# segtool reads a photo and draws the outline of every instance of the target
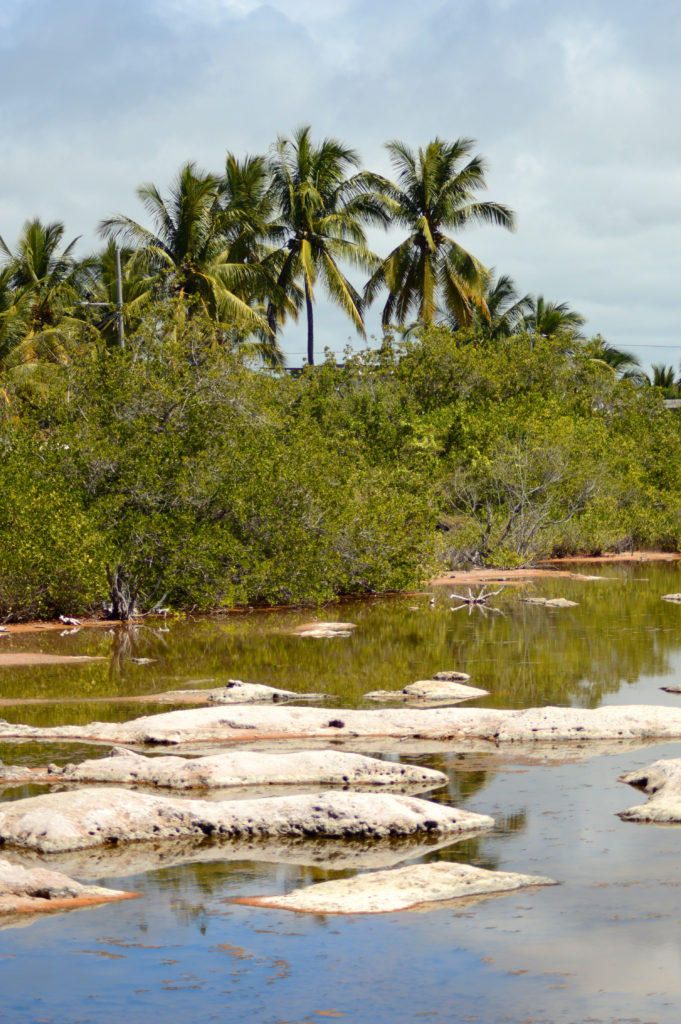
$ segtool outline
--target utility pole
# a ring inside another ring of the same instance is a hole
[[[116,287],[117,293],[117,318],[119,346],[123,349],[125,344],[124,335],[123,308],[122,278],[120,249],[116,245],[115,252]]]
[[[122,278],[120,249],[116,245],[115,250],[116,297],[116,304],[115,302],[118,339],[119,348],[125,348],[124,328]],[[111,307],[112,303],[107,301],[81,301],[76,304],[80,306],[97,307]]]

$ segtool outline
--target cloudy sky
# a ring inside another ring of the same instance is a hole
[[[383,142],[397,138],[417,147],[434,138],[472,137],[489,166],[487,197],[509,205],[517,212],[518,230],[472,229],[459,239],[486,263],[514,276],[520,290],[567,302],[588,317],[588,330],[638,354],[643,363],[679,363],[681,258],[680,5],[670,0],[405,0],[53,0],[2,0],[0,7],[0,71],[3,112],[0,232],[11,245],[28,217],[64,221],[69,239],[80,234],[82,254],[95,246],[98,220],[122,212],[144,220],[134,189],[149,180],[164,190],[184,161],[194,159],[202,168],[220,171],[228,148],[240,155],[265,151],[277,135],[309,123],[316,137],[333,135],[358,149],[366,168],[389,172]],[[333,308],[319,308],[319,343],[338,351],[354,336],[349,322]],[[305,347],[304,321],[285,332],[290,363],[300,363]],[[376,247],[387,253],[388,239],[376,238]]]

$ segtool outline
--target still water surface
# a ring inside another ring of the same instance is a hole
[[[164,1017],[180,1024],[208,1021],[319,1024],[332,1020],[389,1024],[426,1020],[481,1024],[635,1022],[677,1023],[681,1004],[681,828],[640,826],[620,821],[614,813],[642,800],[639,794],[617,782],[618,775],[662,757],[681,757],[681,744],[660,744],[561,764],[533,765],[502,755],[473,756],[446,749],[410,759],[448,772],[449,786],[428,796],[494,816],[498,827],[486,836],[423,853],[419,859],[447,859],[550,876],[562,883],[557,887],[499,897],[470,906],[386,915],[312,916],[231,904],[231,897],[278,892],[351,872],[225,858],[121,876],[114,864],[102,883],[142,893],[142,899],[49,918],[0,930],[0,1020],[11,1022],[143,1022]],[[521,590],[509,587],[493,602],[502,613],[451,612],[450,587],[440,588],[434,609],[425,594],[333,606],[320,616],[357,622],[353,637],[306,641],[287,635],[309,612],[257,613],[213,620],[176,620],[158,628],[3,637],[3,649],[106,655],[108,660],[76,666],[0,669],[0,698],[58,698],[66,703],[2,708],[3,718],[40,724],[128,718],[157,709],[111,702],[112,698],[192,686],[215,686],[234,677],[307,692],[329,692],[339,707],[366,706],[361,696],[368,690],[398,688],[441,669],[464,669],[474,684],[491,690],[488,706],[515,707],[556,704],[592,707],[604,703],[676,703],[681,699],[659,688],[681,680],[681,607],[660,601],[660,595],[681,590],[681,571],[676,564],[598,567],[602,581],[541,580]],[[0,757],[8,763],[36,764],[93,756],[93,747],[4,744]],[[521,604],[520,595],[565,596],[580,603],[571,610]],[[154,658],[152,664],[136,665],[131,657]],[[3,798],[14,799],[26,792],[7,789]]]

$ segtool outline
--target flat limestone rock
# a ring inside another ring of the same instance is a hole
[[[211,839],[306,838],[351,839],[396,838],[418,835],[446,836],[493,826],[492,818],[406,796],[389,794],[359,794],[342,791],[238,801],[215,801],[161,797],[122,789],[90,787],[55,793],[0,804],[0,845],[31,849],[44,853],[55,853],[121,843],[192,837],[198,841]]]
[[[632,807],[618,814],[621,819],[632,821],[666,824],[681,823],[681,759],[659,760],[648,767],[622,775],[619,780],[642,790],[650,796],[646,804]]]
[[[398,691],[372,691],[365,694],[365,698],[376,701],[395,702],[415,702],[433,705],[444,705],[462,702],[490,695],[489,691],[466,685],[462,683],[443,679],[434,678],[426,680],[420,680],[410,684]]]
[[[578,603],[565,598],[560,598],[525,597],[520,599],[521,601],[528,604],[559,608],[564,608],[577,607]]]
[[[555,707],[505,710],[461,707],[342,710],[331,716],[329,709],[283,705],[236,705],[229,708],[211,707],[173,711],[120,723],[95,722],[76,726],[37,727],[0,722],[0,740],[62,740],[130,745],[185,745],[202,746],[287,740],[303,747],[317,740],[335,745],[374,738],[456,743],[473,739],[495,746],[507,743],[540,743],[604,741],[649,741],[681,738],[681,708],[670,706],[606,706],[594,709]]]
[[[662,595],[661,598],[663,600],[675,603],[681,603],[681,593],[670,593],[672,594]]]
[[[81,884],[63,874],[40,867],[28,868],[2,858],[0,862],[0,915],[23,913],[49,912],[78,908],[100,903],[135,898],[137,894],[95,886]]]
[[[546,877],[487,870],[466,864],[443,862],[413,865],[398,869],[361,874],[349,879],[340,879],[314,884],[281,896],[235,898],[230,902],[308,913],[325,914],[386,913],[440,904],[451,900],[477,898],[504,893],[531,886],[555,885],[555,881]]]
[[[110,783],[127,786],[138,785],[183,790],[265,786],[364,786],[414,792],[421,792],[446,785],[447,777],[444,773],[423,767],[402,764],[335,750],[322,750],[281,753],[265,753],[241,750],[192,759],[174,756],[148,757],[127,749],[115,748],[109,756],[60,767],[54,765],[41,769],[0,767],[0,782]]]
[[[666,692],[673,693],[681,693],[681,683],[678,683],[667,686],[660,687],[660,689]]]
[[[434,680],[452,682],[467,682],[470,678],[470,674],[457,670],[445,670],[434,673],[432,677]]]

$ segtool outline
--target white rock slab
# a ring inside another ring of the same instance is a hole
[[[448,705],[459,703],[489,695],[489,691],[483,689],[470,686],[455,681],[433,678],[433,679],[414,681],[398,691],[373,691],[363,694],[366,699],[384,702],[418,703],[433,705]]]
[[[681,603],[681,593],[669,593],[671,594],[662,595],[661,598],[663,600],[675,603]]]
[[[58,910],[74,909],[100,903],[134,898],[138,894],[89,885],[84,885],[60,873],[40,867],[28,868],[1,858],[0,863],[0,914],[51,912]]]
[[[432,677],[434,680],[450,682],[466,682],[470,679],[470,675],[462,671],[454,670],[443,670],[434,673]]]
[[[55,765],[40,769],[0,767],[0,781],[20,783],[60,782],[75,783],[112,783],[125,786],[140,785],[182,790],[277,786],[332,786],[390,788],[401,791],[420,792],[440,787],[447,783],[447,774],[429,768],[387,761],[332,749],[283,753],[266,753],[243,750],[190,759],[174,756],[147,757],[130,750],[116,747],[109,756],[60,767]]]
[[[658,760],[646,768],[636,770],[621,776],[619,780],[642,790],[651,796],[645,804],[634,806],[618,814],[624,820],[665,824],[681,823],[681,759]]]
[[[492,818],[402,795],[338,792],[237,801],[211,801],[162,797],[123,789],[88,787],[0,804],[0,844],[49,853],[91,848],[120,842],[155,841],[190,836],[197,840],[271,837],[365,839],[419,835],[443,836],[493,826]]]
[[[308,886],[282,896],[248,897],[235,899],[230,902],[309,913],[331,914],[384,913],[437,905],[447,901],[503,894],[521,888],[558,884],[553,880],[546,877],[485,870],[471,865],[446,862],[436,862],[409,866],[399,869],[361,874],[349,879],[339,879]]]
[[[20,739],[65,740],[130,745],[202,745],[287,740],[306,746],[313,739],[335,744],[375,737],[455,743],[473,738],[497,745],[508,743],[582,743],[593,740],[622,741],[649,741],[681,738],[681,708],[670,706],[606,706],[595,709],[552,707],[506,710],[454,707],[424,709],[410,708],[329,711],[323,708],[269,705],[257,706],[237,705],[229,708],[211,707],[174,711],[121,723],[94,722],[86,725],[42,728],[0,722],[0,740]]]

